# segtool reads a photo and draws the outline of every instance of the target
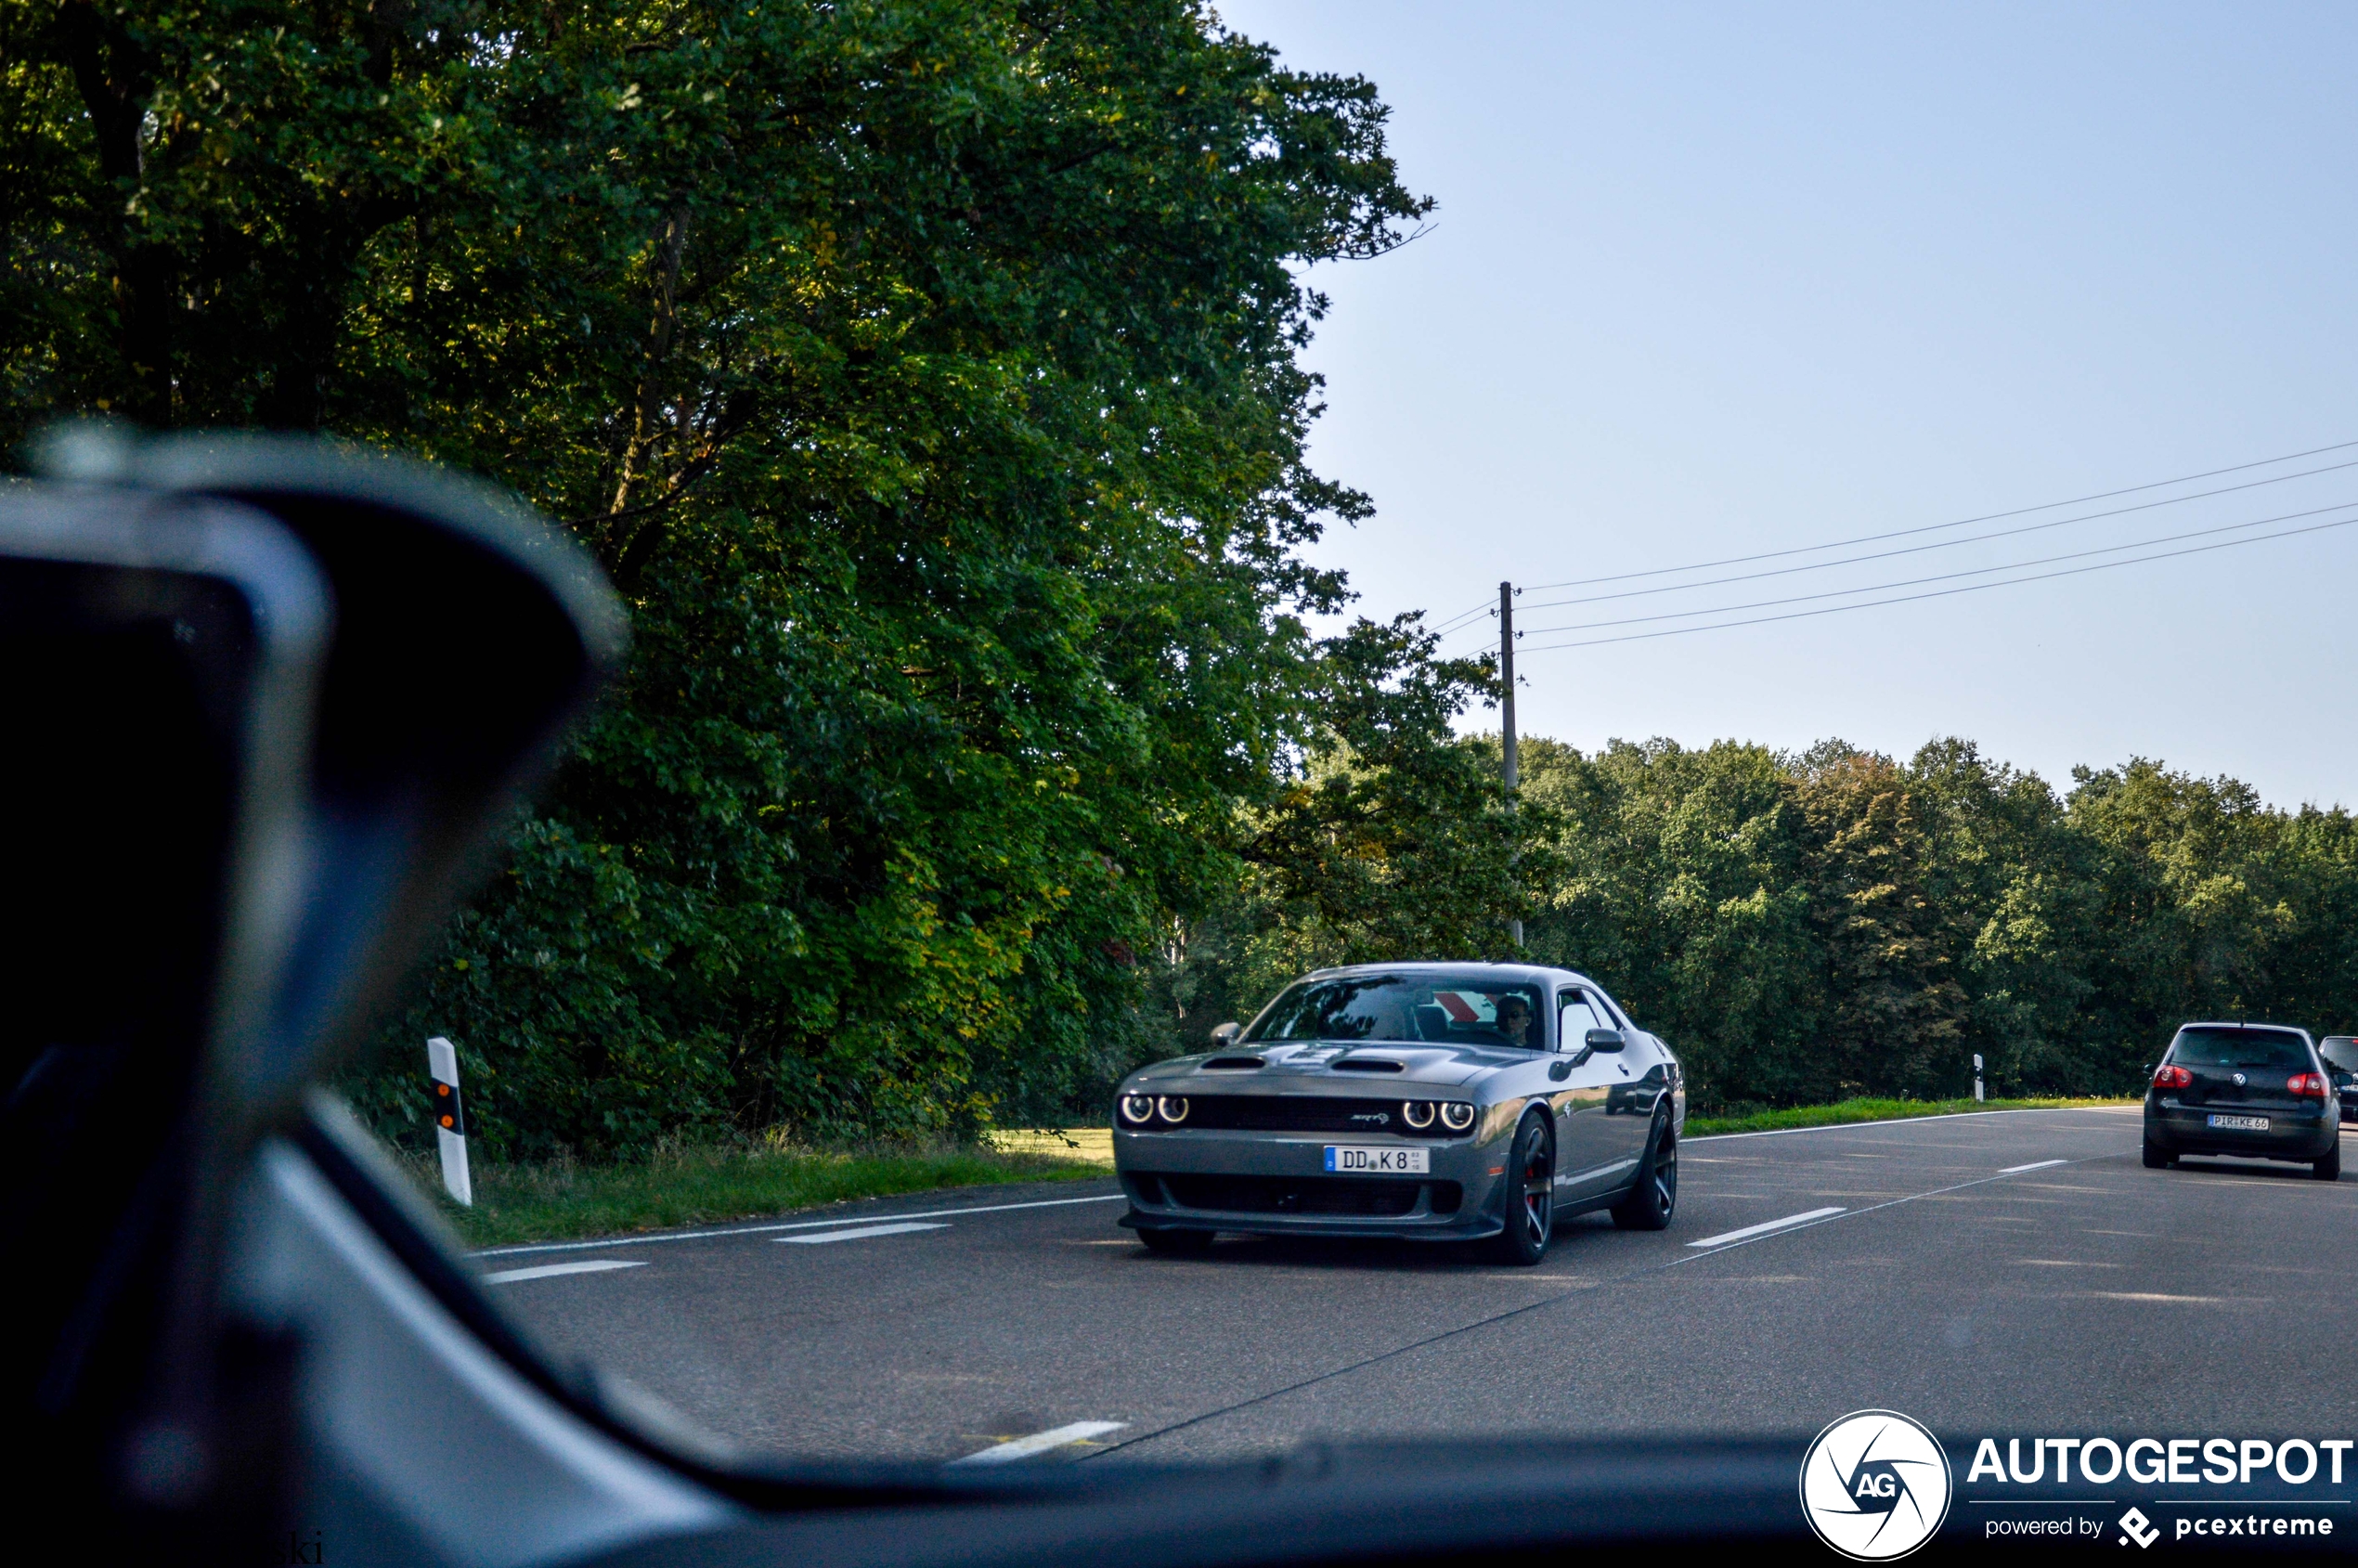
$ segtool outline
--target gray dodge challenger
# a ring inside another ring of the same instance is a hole
[[[1121,1221],[1156,1252],[1201,1252],[1218,1232],[1485,1241],[1504,1262],[1537,1263],[1561,1217],[1604,1208],[1623,1228],[1661,1229],[1672,1219],[1686,1095],[1678,1061],[1662,1039],[1639,1030],[1595,981],[1570,970],[1507,965],[1406,964],[1318,970],[1288,987],[1247,1026],[1224,1025],[1213,1034],[1215,1050],[1148,1065],[1122,1081],[1112,1109],[1115,1161],[1131,1206]]]

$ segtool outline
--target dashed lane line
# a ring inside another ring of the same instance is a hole
[[[509,1284],[549,1277],[618,1270],[647,1266],[642,1261],[601,1259],[570,1263],[539,1265],[490,1273],[482,1276],[482,1283],[488,1285]]]
[[[1764,1222],[1750,1226],[1686,1243],[1690,1248],[1711,1248],[1767,1235],[1775,1231],[1828,1218],[1847,1212],[1840,1206],[1829,1206]]]
[[[895,1223],[875,1225],[813,1234],[774,1238],[775,1244],[813,1245],[951,1228],[944,1223]]]
[[[1087,1441],[1125,1427],[1127,1423],[1113,1421],[1081,1421],[1001,1443],[950,1462],[958,1465],[1004,1463],[1030,1458],[1061,1447]]]
[[[613,1249],[616,1247],[767,1234],[784,1231],[839,1228],[857,1223],[852,1217],[841,1216],[832,1219],[758,1225],[701,1231],[667,1233],[590,1241],[517,1245],[486,1250],[473,1255],[480,1257],[506,1256],[553,1251]],[[879,1221],[922,1220],[1127,1200],[1123,1193],[1082,1198],[967,1207],[877,1217]]]

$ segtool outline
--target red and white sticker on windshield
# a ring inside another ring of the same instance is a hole
[[[1496,1009],[1492,998],[1483,993],[1467,993],[1451,991],[1436,991],[1433,994],[1435,1004],[1442,1007],[1453,1022],[1462,1025],[1490,1023],[1495,1017]]]

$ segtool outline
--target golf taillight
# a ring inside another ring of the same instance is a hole
[[[2287,1088],[2295,1096],[2323,1100],[2330,1092],[2327,1081],[2323,1075],[2313,1072],[2305,1072],[2287,1079]]]
[[[2164,1089],[2183,1089],[2191,1086],[2194,1081],[2191,1071],[2183,1067],[2175,1065],[2162,1065],[2155,1074],[2152,1082],[2155,1087]]]

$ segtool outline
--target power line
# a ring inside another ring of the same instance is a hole
[[[1526,611],[1678,592],[1695,589],[1830,569],[1840,566],[1951,548],[2153,510],[2356,467],[2357,460],[2241,485],[1984,534],[1816,563],[1683,583],[1523,605]]]
[[[2250,521],[2036,559],[1841,590],[1708,608],[1539,628],[1535,628],[1525,635],[1542,635],[1723,614],[1835,598],[2022,569],[2072,560],[2254,528],[2358,507],[2358,500]]]
[[[1429,628],[1434,636],[1445,636],[1461,628],[1483,611],[1491,608],[1490,602],[1486,599],[1481,603],[1450,617],[1445,622]]]
[[[1534,591],[1627,580],[1743,564],[1873,542],[2035,513],[2173,486],[2358,447],[2358,439],[2143,485],[1945,523],[1748,555],[1690,564],[1685,565],[1528,586]]]
[[[1518,650],[1523,654],[1662,638],[1843,613],[1847,611],[1949,596],[2111,569],[2154,561],[2246,546],[2254,543],[2358,525],[2358,517],[2245,539],[2227,541],[2122,561],[2099,564],[1992,583],[1975,584],[1846,605],[1831,606],[1736,621],[1534,646]]]

